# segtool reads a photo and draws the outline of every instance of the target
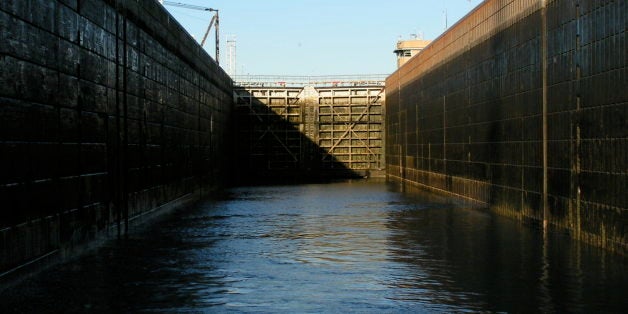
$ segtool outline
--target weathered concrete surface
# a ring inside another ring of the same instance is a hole
[[[0,273],[33,259],[52,253],[62,253],[78,244],[108,233],[125,232],[125,222],[156,208],[165,208],[199,196],[222,181],[226,150],[223,140],[233,102],[231,80],[168,13],[154,0],[2,0],[0,8]]]
[[[530,218],[566,228],[576,238],[624,253],[628,247],[628,96],[626,30],[628,15],[628,1],[570,0],[490,0],[485,2],[387,79],[386,85],[387,101],[387,170],[390,178],[434,189],[486,204],[502,214],[523,219]]]

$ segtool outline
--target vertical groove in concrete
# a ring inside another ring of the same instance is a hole
[[[542,137],[543,179],[542,203],[543,209],[543,228],[547,230],[549,219],[548,185],[548,120],[547,116],[548,112],[548,72],[547,33],[547,0],[541,0],[541,41],[542,89]]]

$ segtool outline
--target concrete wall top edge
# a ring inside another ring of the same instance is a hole
[[[166,47],[174,52],[193,68],[204,74],[206,78],[228,94],[234,84],[232,80],[228,75],[218,64],[168,11],[156,0],[116,0],[111,4],[125,16],[140,26],[160,42]],[[193,47],[191,51],[184,48]]]
[[[422,73],[428,72],[432,69],[446,63],[466,51],[491,38],[492,35],[510,26],[521,19],[539,10],[544,0],[485,0],[437,38],[420,53],[416,55],[405,64],[386,78],[386,85],[389,91],[393,88],[405,86]]]

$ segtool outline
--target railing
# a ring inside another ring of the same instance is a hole
[[[387,74],[368,74],[366,75],[339,75],[317,76],[293,76],[271,75],[237,75],[232,77],[235,86],[246,87],[291,87],[316,86],[384,86]]]

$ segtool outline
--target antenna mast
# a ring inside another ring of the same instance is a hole
[[[228,64],[228,72],[233,78],[236,74],[237,69],[236,56],[236,35],[227,36],[227,37],[228,59],[229,63]]]

